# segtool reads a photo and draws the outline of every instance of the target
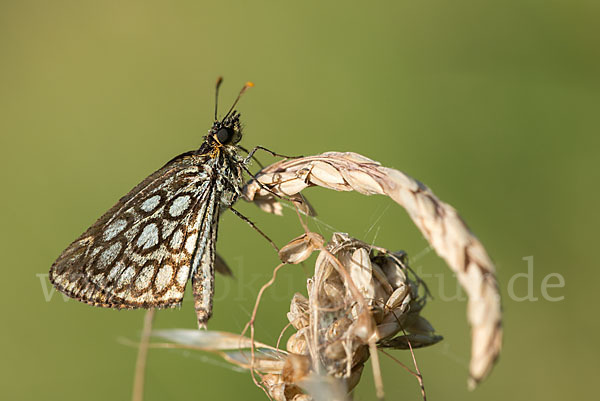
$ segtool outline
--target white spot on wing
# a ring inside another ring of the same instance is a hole
[[[121,262],[117,262],[113,268],[111,270],[107,278],[110,281],[114,280],[118,275],[124,268],[125,267],[123,263]]]
[[[175,250],[179,250],[182,244],[183,238],[183,234],[180,228],[174,232],[172,239],[171,237],[171,240],[170,247]]]
[[[149,212],[156,208],[160,202],[161,197],[157,194],[147,199],[142,203],[141,208],[144,212]]]
[[[185,245],[186,251],[191,254],[194,250],[196,246],[197,234],[192,234],[187,237]]]
[[[118,286],[121,287],[130,284],[135,273],[135,269],[131,266],[129,266],[121,275],[119,278],[118,282]]]
[[[138,276],[135,282],[135,286],[138,290],[142,290],[150,285],[150,282],[154,273],[154,266],[150,265],[147,265]]]
[[[183,295],[183,293],[178,290],[175,286],[173,286],[159,299],[166,300],[172,300],[177,299],[180,303],[180,300]]]
[[[155,222],[150,224],[146,225],[138,238],[137,242],[137,246],[146,249],[152,247],[158,243],[158,228]]]
[[[178,283],[182,287],[186,285],[188,279],[189,271],[189,266],[185,265],[182,265],[177,273],[176,279]]]
[[[118,254],[121,249],[122,245],[120,242],[116,242],[113,244],[102,253],[98,261],[100,267],[104,268],[109,265],[114,261]]]
[[[127,221],[123,219],[118,219],[111,223],[104,233],[104,240],[107,241],[111,240],[113,238],[117,235],[126,227],[127,223]]]
[[[165,238],[169,237],[177,225],[179,223],[176,221],[172,221],[164,220],[163,223],[163,228],[162,237]]]
[[[157,274],[156,278],[154,282],[156,292],[160,292],[170,283],[173,274],[173,270],[172,266],[168,265],[163,265],[159,270]]]
[[[178,197],[173,201],[173,202],[169,210],[169,214],[174,217],[177,217],[181,215],[189,206],[191,198],[189,195],[183,195]]]

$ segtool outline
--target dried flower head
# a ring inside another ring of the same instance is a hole
[[[442,339],[434,333],[434,328],[419,314],[426,302],[426,295],[418,278],[408,279],[412,274],[408,268],[406,256],[403,252],[395,254],[383,250],[377,251],[367,244],[342,233],[334,233],[330,242],[320,252],[315,265],[315,274],[307,281],[308,299],[297,292],[292,299],[288,319],[297,332],[288,339],[287,350],[292,354],[299,354],[308,358],[310,362],[310,373],[324,374],[342,380],[346,392],[351,391],[358,382],[369,355],[369,341],[375,342],[380,347],[407,349],[407,343],[411,342],[414,348],[434,344]]]

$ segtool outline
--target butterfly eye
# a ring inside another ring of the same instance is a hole
[[[216,135],[218,140],[221,144],[226,144],[230,141],[233,136],[233,130],[230,128],[221,128],[217,133]]]

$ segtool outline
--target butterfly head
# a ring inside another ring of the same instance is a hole
[[[217,110],[218,106],[218,99],[219,89],[222,82],[222,77],[219,77],[216,82],[215,101],[215,120],[208,136],[215,146],[219,147],[226,145],[235,145],[240,141],[242,136],[240,120],[240,113],[235,110],[234,109],[244,92],[255,85],[251,82],[247,82],[242,88],[226,115],[220,120],[218,118],[218,114]]]
[[[209,137],[218,145],[235,145],[240,141],[242,136],[240,120],[240,113],[233,111],[230,115],[226,117],[221,121],[215,121],[209,133]]]

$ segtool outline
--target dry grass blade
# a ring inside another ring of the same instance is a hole
[[[502,336],[500,299],[494,266],[480,241],[471,232],[454,208],[438,199],[425,185],[397,170],[385,167],[374,161],[355,153],[328,152],[323,154],[279,162],[265,168],[244,189],[245,198],[258,204],[263,210],[280,211],[273,193],[285,197],[294,197],[308,186],[318,186],[339,191],[356,191],[365,195],[376,194],[386,195],[405,208],[411,218],[435,250],[449,265],[469,297],[467,315],[472,328],[472,352],[470,366],[470,386],[473,387],[489,373],[501,349]]]
[[[251,339],[241,335],[220,331],[201,330],[193,329],[170,329],[166,330],[153,330],[152,335],[178,344],[195,347],[195,349],[209,351],[218,351],[248,349],[253,346],[256,347],[268,348],[274,351],[276,349],[265,344],[255,341],[252,343]]]

